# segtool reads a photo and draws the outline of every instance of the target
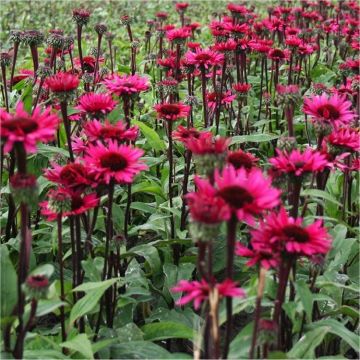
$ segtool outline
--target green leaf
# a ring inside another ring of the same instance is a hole
[[[110,358],[115,359],[167,359],[171,358],[171,354],[162,347],[151,342],[147,341],[135,341],[133,342],[122,343],[111,346]]]
[[[165,143],[160,138],[156,131],[151,128],[144,123],[140,121],[136,120],[132,120],[132,124],[138,126],[145,137],[150,147],[155,150],[161,151],[166,149]]]
[[[307,318],[307,319],[311,319],[312,317],[313,299],[311,291],[310,291],[308,286],[304,280],[300,280],[296,282],[295,286],[297,294],[304,308]]]
[[[329,332],[341,338],[350,346],[356,351],[358,351],[359,347],[359,339],[357,335],[349,330],[341,323],[334,319],[325,319],[313,323],[309,325],[309,328],[327,327]]]
[[[52,159],[53,157],[57,155],[63,155],[66,159],[69,155],[68,151],[62,148],[57,147],[48,145],[46,144],[38,143],[37,148],[37,154],[40,154],[48,158],[48,159]]]
[[[249,353],[251,344],[253,329],[253,322],[251,322],[245,326],[237,335],[231,342],[228,357],[228,359],[246,359],[249,357]]]
[[[86,334],[79,334],[72,338],[72,339],[62,343],[59,345],[62,347],[70,349],[80,353],[84,355],[85,359],[94,359],[93,354],[91,342],[88,339]]]
[[[314,330],[307,332],[295,345],[288,353],[288,357],[296,359],[303,359],[301,358],[310,359],[315,359],[315,351],[316,347],[320,345],[328,331],[330,327],[322,326]]]
[[[69,322],[69,327],[71,328],[76,320],[86,314],[90,312],[95,308],[99,301],[102,296],[107,289],[109,287],[115,283],[119,279],[110,279],[103,282],[88,283],[82,284],[72,291],[88,291],[88,293],[78,301],[76,303],[71,310]]]
[[[324,317],[329,316],[340,314],[346,315],[351,317],[354,319],[358,319],[360,315],[360,314],[359,310],[349,306],[345,305],[343,305],[337,309],[324,314]]]
[[[36,316],[38,317],[43,316],[52,312],[60,307],[64,305],[65,307],[67,304],[68,303],[58,300],[40,300],[38,303],[38,305],[36,311]]]
[[[143,244],[145,245],[141,245],[131,248],[129,252],[136,254],[145,258],[153,272],[156,273],[160,271],[161,266],[161,262],[158,251],[155,247],[147,244]]]
[[[266,142],[274,140],[279,138],[281,136],[279,135],[262,133],[264,134],[256,134],[248,135],[236,136],[232,137],[231,144],[231,145],[249,142],[259,143],[260,142]]]
[[[25,350],[24,353],[24,359],[37,359],[41,360],[46,359],[67,359],[69,358],[60,351],[48,349],[37,349],[35,350]],[[8,357],[2,357],[0,358],[7,359],[11,359]]]
[[[327,192],[322,190],[312,189],[306,189],[302,191],[301,195],[303,196],[307,196],[311,199],[313,197],[322,199],[333,203],[339,206],[342,206],[340,202],[339,202],[331,195]]]
[[[141,328],[144,334],[144,340],[156,341],[161,340],[174,338],[187,339],[192,339],[194,334],[194,330],[181,323],[175,322],[158,322],[145,325]]]
[[[109,279],[104,281],[92,282],[84,283],[78,286],[71,291],[80,291],[87,292],[104,288],[105,290],[112,285],[118,281],[119,281],[119,278],[112,278],[114,279]]]
[[[177,266],[173,264],[167,263],[163,265],[163,269],[165,276],[164,286],[169,292],[173,300],[176,301],[181,297],[181,293],[175,293],[171,291],[171,288],[177,284],[179,280],[186,280],[190,279],[195,267],[195,265],[191,263],[182,263]]]
[[[13,309],[17,302],[17,275],[13,265],[9,257],[9,253],[6,245],[0,245],[0,253],[1,285],[0,283],[1,291],[1,318],[3,318],[11,315]]]

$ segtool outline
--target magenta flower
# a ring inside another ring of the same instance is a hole
[[[51,113],[51,108],[46,108],[42,113],[40,107],[36,107],[36,108],[31,115],[25,111],[23,102],[19,102],[13,115],[9,114],[3,111],[1,115],[1,123],[0,127],[1,131],[1,139],[4,144],[4,152],[7,153],[11,151],[16,143],[21,143],[27,153],[32,153],[36,152],[36,143],[39,142],[45,143],[54,139],[59,122],[57,115]]]
[[[79,215],[97,206],[99,202],[99,199],[95,193],[85,194],[79,191],[75,191],[68,189],[60,188],[55,190],[50,190],[48,194],[48,201],[40,202],[41,214],[48,219],[47,220],[51,221],[55,220],[60,212],[64,217],[69,216]]]
[[[258,229],[251,231],[252,238],[251,243],[255,251],[264,247],[264,244],[279,246],[282,253],[285,252],[290,254],[308,256],[319,254],[325,254],[331,249],[331,238],[327,231],[323,226],[320,219],[309,225],[305,225],[302,218],[299,217],[295,219],[289,216],[283,207],[278,213],[273,212],[260,222]]]
[[[79,98],[78,105],[74,107],[82,112],[90,114],[94,118],[105,115],[109,113],[114,109],[118,102],[112,99],[111,95],[107,94],[99,93],[86,93]]]
[[[329,165],[325,155],[317,151],[312,150],[310,147],[301,152],[299,149],[295,149],[290,152],[280,150],[276,149],[277,156],[268,160],[273,166],[273,167],[276,172],[285,173],[295,176],[301,176],[307,173],[314,172],[318,172],[324,170],[325,167]]]
[[[170,121],[174,121],[188,116],[191,107],[180,102],[178,103],[164,103],[155,105],[154,108],[156,110],[158,118]]]
[[[325,94],[317,96],[313,96],[309,98],[305,98],[303,110],[305,114],[311,115],[313,121],[316,122],[328,124],[336,127],[340,125],[346,125],[353,121],[356,115],[350,110],[351,106],[351,102],[346,100],[346,99],[335,94],[335,95],[329,97]]]
[[[198,137],[191,137],[185,144],[188,150],[190,150],[193,154],[197,155],[214,154],[222,154],[226,152],[231,141],[231,139],[218,136],[213,136],[212,132],[201,132]]]
[[[46,85],[52,92],[57,93],[61,93],[68,92],[76,90],[79,84],[79,78],[75,75],[68,73],[62,72],[60,72],[46,79],[45,83]]]
[[[225,201],[221,197],[217,196],[217,192],[215,188],[206,180],[204,180],[199,177],[195,177],[195,184],[197,188],[197,191],[189,193],[185,196],[192,220],[196,222],[204,223],[210,225],[215,225],[221,222],[225,221],[229,219],[231,215],[231,213]]]
[[[188,63],[193,65],[199,68],[209,69],[211,67],[215,65],[218,65],[222,63],[224,58],[223,54],[217,53],[217,52],[210,49],[199,49],[199,48],[194,51],[196,52],[190,51],[185,54],[185,57]]]
[[[237,170],[231,165],[227,165],[220,174],[219,170],[215,170],[215,183],[218,189],[218,195],[224,199],[233,213],[237,216],[238,220],[246,222],[250,224],[254,224],[254,216],[262,214],[264,211],[272,209],[280,203],[279,197],[280,191],[271,187],[271,181],[265,177],[260,169],[254,168],[248,171],[243,168]]]
[[[139,172],[148,168],[140,159],[144,152],[141,149],[126,145],[120,145],[116,142],[110,139],[109,142],[105,145],[98,141],[95,145],[89,145],[84,160],[91,170],[89,171],[94,175],[94,179],[102,183],[108,184],[112,181],[122,184],[127,183],[132,183],[134,178]]]
[[[175,302],[177,305],[181,306],[193,301],[195,310],[198,310],[203,302],[207,300],[211,291],[213,291],[212,288],[215,288],[218,292],[220,298],[227,297],[245,297],[245,292],[243,289],[236,287],[236,283],[229,279],[224,280],[222,283],[217,283],[212,287],[207,282],[203,279],[199,281],[190,281],[182,280],[174,287],[172,289],[173,292],[181,292],[187,294]]]
[[[138,127],[134,126],[127,129],[125,122],[119,121],[113,125],[107,120],[103,123],[97,120],[92,120],[94,121],[87,122],[84,127],[84,132],[90,142],[103,141],[107,141],[111,140],[119,142],[130,141],[134,141],[138,138],[139,131]]]
[[[105,86],[110,92],[119,96],[125,96],[123,95],[129,96],[133,95],[138,94],[149,89],[149,83],[147,78],[136,75],[125,75],[118,76],[120,75],[114,75],[108,78],[103,81]]]

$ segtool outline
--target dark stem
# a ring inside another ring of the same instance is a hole
[[[95,67],[94,72],[94,74],[93,85],[95,91],[96,77],[98,72],[99,66],[100,49],[101,45],[102,35],[100,34],[98,34],[97,52]]]
[[[42,88],[45,81],[45,79],[43,76],[40,80],[40,81],[38,89],[36,98],[33,108],[33,113],[36,108],[40,97]]]
[[[11,71],[10,84],[9,89],[11,93],[12,90],[13,81],[15,69],[17,58],[17,56],[20,42],[16,42],[14,43],[13,54],[13,58]]]
[[[63,259],[62,238],[62,213],[59,213],[57,217],[58,242],[58,255],[60,282],[60,297],[61,301],[65,301],[64,280],[64,268]],[[62,339],[63,343],[66,339],[65,320],[65,315],[64,306],[61,306],[60,309],[61,332],[62,336]]]
[[[258,121],[260,120],[260,116],[262,107],[263,92],[262,88],[263,89],[264,71],[265,59],[266,58],[262,57],[261,64],[261,72],[260,85],[259,104],[259,108],[257,120]]]
[[[84,73],[84,64],[83,59],[82,46],[81,41],[82,43],[82,25],[77,24],[77,34],[78,50],[80,62],[81,68],[82,73]]]
[[[205,128],[208,127],[208,116],[207,111],[206,92],[206,77],[205,68],[201,68],[201,77],[202,91],[203,109],[204,126]]]
[[[81,241],[81,229],[80,216],[76,215],[74,221],[75,219],[75,232],[76,254],[76,286],[79,286],[82,282],[81,267],[81,263],[83,256],[82,246]],[[82,317],[78,320],[79,330],[80,334],[85,332],[85,327],[84,318]],[[78,295],[78,301],[82,296],[83,298],[83,293],[77,291]]]
[[[9,106],[8,95],[6,81],[6,69],[5,65],[1,65],[2,78],[3,86],[5,101],[6,111],[9,112]]]
[[[38,54],[37,45],[32,44],[31,46],[30,44],[30,48],[33,62],[34,73],[35,75],[38,68],[39,61],[38,60]]]
[[[228,279],[232,279],[234,271],[234,251],[236,236],[237,218],[235,214],[232,214],[231,218],[227,223],[227,253],[226,276]],[[226,359],[229,349],[233,324],[232,307],[232,298],[227,296],[226,301],[226,310],[227,318],[225,340],[223,356]]]
[[[69,154],[71,162],[74,162],[74,157],[72,148],[71,137],[71,127],[70,122],[68,118],[67,111],[67,103],[68,102],[64,101],[60,103],[61,111],[63,119],[65,129],[68,145]]]

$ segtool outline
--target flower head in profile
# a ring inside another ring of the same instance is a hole
[[[100,118],[106,115],[112,111],[115,107],[118,102],[112,99],[111,95],[102,93],[87,93],[79,97],[78,104],[75,108],[83,112],[89,114],[93,118]]]
[[[269,59],[271,59],[275,61],[284,61],[289,59],[290,55],[290,51],[287,49],[281,50],[283,49],[274,48],[276,49],[270,49],[267,55]]]
[[[217,196],[217,192],[215,188],[206,180],[202,179],[199,177],[195,177],[195,184],[197,188],[197,191],[189,193],[185,196],[187,204],[188,205],[192,221],[203,223],[209,225],[215,225],[229,219],[231,214],[227,205],[225,201],[221,197]]]
[[[359,129],[351,128],[341,128],[335,130],[325,139],[330,147],[334,148],[335,152],[348,151],[353,152],[357,151],[358,153],[360,150],[360,134]]]
[[[317,151],[315,151],[310,148],[306,148],[303,152],[298,149],[295,149],[289,152],[285,150],[283,151],[276,149],[277,156],[268,160],[272,165],[275,172],[283,173],[298,177],[306,174],[307,173],[323,171],[325,167],[329,165],[325,155]]]
[[[188,150],[190,150],[193,154],[198,155],[221,154],[226,153],[230,144],[231,140],[230,138],[221,137],[219,136],[215,136],[209,131],[199,133],[201,134],[197,137],[192,137],[186,142],[186,146]]]
[[[132,183],[134,178],[139,172],[148,168],[140,159],[144,152],[140,149],[127,145],[119,145],[116,141],[110,140],[105,145],[98,141],[95,145],[90,144],[84,157],[84,161],[89,167],[95,179],[101,183],[108,184],[112,181],[115,183],[125,184],[123,183]]]
[[[277,249],[277,244],[271,244],[267,242],[263,242],[265,243],[257,244],[259,246],[255,249],[250,249],[242,244],[238,243],[236,244],[235,253],[238,256],[249,258],[246,264],[248,266],[253,266],[257,264],[266,269],[276,268],[281,260],[280,252],[278,248]]]
[[[176,43],[180,43],[180,44],[185,42],[187,38],[191,36],[191,31],[187,27],[183,27],[181,28],[175,28],[170,30],[166,32],[166,36],[169,41],[172,42]]]
[[[224,56],[223,54],[217,52],[210,49],[202,49],[198,48],[194,51],[196,52],[190,51],[185,54],[185,57],[188,63],[193,65],[201,69],[208,69],[213,66],[218,65],[219,65],[223,62]]]
[[[95,193],[85,194],[83,192],[79,191],[72,190],[68,188],[59,188],[48,191],[48,200],[41,203],[40,202],[41,214],[48,219],[46,220],[52,221],[56,219],[59,214],[65,217],[70,216],[79,215],[97,206],[99,202],[99,199]]]
[[[215,184],[218,190],[218,196],[224,199],[233,213],[237,216],[238,220],[246,222],[250,224],[254,224],[254,216],[261,215],[264,211],[272,209],[280,203],[280,191],[272,187],[270,179],[265,177],[260,169],[254,168],[248,172],[244,167],[237,170],[231,165],[229,165],[220,172],[216,169],[215,174]]]
[[[92,184],[91,177],[90,177],[88,168],[80,162],[76,161],[62,166],[57,164],[56,162],[51,163],[52,167],[45,170],[44,175],[47,179],[59,185],[61,185],[67,188],[75,188],[77,189],[86,187]]]
[[[75,75],[68,73],[64,72],[60,72],[46,79],[45,83],[48,88],[54,93],[63,93],[72,92],[76,90],[79,84],[79,78]]]
[[[295,219],[289,216],[283,207],[278,213],[273,212],[260,222],[258,229],[251,230],[251,243],[255,251],[266,244],[279,246],[282,255],[291,254],[301,256],[312,256],[318,254],[325,254],[331,249],[331,238],[327,231],[323,226],[322,221],[318,220],[308,225],[304,224],[303,219],[299,217]]]
[[[229,152],[227,158],[227,163],[232,165],[235,169],[244,168],[247,170],[251,170],[252,168],[257,167],[257,163],[259,159],[255,157],[255,156],[248,152],[242,151],[244,150],[239,149],[239,150]]]
[[[346,125],[353,121],[356,115],[351,111],[351,102],[346,100],[345,97],[341,97],[337,95],[328,96],[325,94],[320,95],[316,95],[305,99],[303,109],[304,113],[310,115],[314,123],[322,123],[336,127],[340,125]]]
[[[175,303],[180,306],[181,306],[186,304],[190,302],[194,302],[194,306],[195,310],[199,309],[202,303],[208,299],[211,292],[215,290],[217,291],[220,298],[229,297],[245,297],[245,291],[238,287],[236,283],[229,279],[224,280],[222,283],[217,283],[212,286],[205,280],[203,279],[199,281],[191,281],[181,280],[176,286],[172,288],[172,292],[177,292],[186,293]]]
[[[173,131],[172,135],[174,140],[181,142],[185,144],[192,138],[198,138],[200,135],[200,131],[195,128],[185,128],[184,126],[180,125],[179,125],[177,129]]]
[[[158,118],[170,121],[174,121],[188,116],[191,107],[180,102],[178,103],[163,103],[155,105],[154,108],[156,110]]]
[[[130,75],[124,74],[126,75],[114,75],[104,80],[104,84],[107,89],[112,93],[118,96],[129,96],[138,94],[149,89],[149,83],[147,78],[136,75]]]
[[[112,124],[107,120],[103,123],[97,120],[92,120],[94,121],[87,122],[84,127],[84,132],[90,142],[94,142],[99,141],[106,142],[110,140],[117,141],[117,142],[134,141],[137,139],[139,132],[138,126],[134,126],[127,128],[125,123],[122,121]]]
[[[230,90],[226,92],[223,92],[221,95],[215,92],[210,92],[206,94],[206,98],[209,109],[214,110],[215,110],[219,102],[221,106],[225,106],[232,103],[235,99],[237,95],[232,94]]]
[[[27,153],[32,153],[36,152],[36,143],[40,142],[45,143],[54,139],[59,122],[57,115],[51,113],[51,109],[47,108],[42,112],[39,106],[35,108],[32,114],[27,113],[24,109],[24,104],[20,101],[17,106],[14,114],[10,114],[2,110],[0,118],[1,122],[0,127],[1,139],[4,145],[4,152],[7,153],[11,151],[16,143],[21,143]]]

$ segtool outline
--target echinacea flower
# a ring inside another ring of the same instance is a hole
[[[133,95],[138,94],[149,89],[149,83],[147,78],[136,75],[125,75],[118,76],[120,75],[114,75],[104,80],[104,84],[107,89],[112,93],[118,96],[129,96]]]
[[[46,79],[45,83],[48,88],[54,93],[62,93],[71,92],[77,89],[77,88],[79,84],[79,80],[77,76],[72,74],[63,72],[60,72]]]
[[[261,215],[264,211],[272,209],[280,203],[280,191],[272,187],[270,179],[265,178],[261,170],[256,168],[247,171],[243,168],[236,170],[232,165],[228,165],[220,172],[215,169],[215,184],[218,190],[218,195],[224,199],[233,213],[237,216],[238,220],[247,222],[251,225],[254,221],[254,216]]]
[[[244,297],[245,293],[243,289],[237,287],[236,283],[229,279],[224,280],[222,283],[217,283],[212,287],[206,280],[202,279],[199,281],[191,281],[181,280],[176,286],[172,288],[172,292],[180,292],[186,294],[176,301],[177,305],[181,306],[193,301],[195,310],[198,310],[203,302],[209,298],[210,293],[216,289],[220,298],[227,297]]]
[[[99,202],[99,199],[95,193],[85,194],[80,191],[75,191],[70,189],[58,188],[49,191],[48,196],[48,200],[40,203],[41,213],[47,220],[52,221],[56,219],[60,213],[63,217],[79,215],[97,206]]]
[[[211,132],[205,131],[207,132],[201,132],[198,137],[191,137],[185,144],[188,150],[190,150],[193,154],[198,155],[218,154],[222,154],[226,153],[229,145],[230,145],[231,139],[218,136],[214,136]]]
[[[185,42],[187,38],[191,36],[191,32],[188,28],[184,27],[180,28],[178,28],[172,29],[166,32],[166,36],[169,41],[172,42],[179,43],[183,43]]]
[[[250,260],[245,264],[248,266],[253,266],[257,264],[266,269],[276,268],[281,260],[280,254],[279,250],[275,248],[276,244],[264,243],[259,246],[255,249],[250,249],[242,244],[237,242],[235,249],[235,254],[238,256],[250,258]]]
[[[44,173],[45,178],[59,185],[69,188],[83,188],[92,184],[91,179],[89,175],[89,169],[84,165],[77,161],[62,166],[54,162],[52,164],[51,162],[52,168],[46,169]]]
[[[349,151],[360,151],[360,134],[359,129],[351,128],[342,128],[334,130],[329,136],[325,137],[327,142],[331,147],[337,148],[337,150]]]
[[[223,54],[218,53],[210,49],[199,49],[199,48],[194,51],[196,52],[190,51],[185,54],[185,57],[188,63],[193,65],[201,69],[208,69],[213,66],[221,64],[224,58]]]
[[[195,184],[198,189],[194,192],[188,193],[185,197],[190,213],[192,221],[193,221],[209,225],[215,225],[229,219],[231,214],[227,205],[225,201],[219,196],[217,196],[217,192],[215,188],[209,184],[209,182],[200,178],[201,177],[195,177]]]
[[[248,152],[242,151],[244,150],[239,149],[239,150],[229,152],[227,158],[227,163],[232,165],[235,169],[244,168],[247,170],[251,170],[253,168],[257,166],[257,161],[258,163],[259,159],[255,157],[255,156]]]
[[[250,85],[252,84],[244,83],[237,83],[232,86],[232,87],[235,92],[239,94],[247,94],[250,90],[252,86]]]
[[[325,155],[324,155],[318,151],[315,151],[310,148],[306,148],[303,152],[298,149],[295,149],[289,152],[285,150],[283,151],[276,149],[277,156],[270,159],[269,160],[273,167],[276,172],[285,173],[294,176],[299,177],[304,175],[307,173],[318,172],[324,170],[325,167],[329,165]]]
[[[184,105],[184,104],[180,102],[178,103],[163,103],[155,105],[154,108],[156,110],[158,118],[170,121],[174,121],[188,116],[190,110],[190,106]]]
[[[84,132],[90,142],[95,142],[98,140],[103,141],[107,141],[111,140],[119,142],[129,141],[133,141],[137,139],[139,132],[138,126],[134,126],[127,128],[125,122],[119,121],[115,124],[111,124],[108,119],[103,123],[97,120],[92,120],[94,121],[87,122],[84,127]]]
[[[283,207],[278,213],[273,212],[260,222],[258,229],[250,231],[252,237],[251,244],[255,250],[259,247],[263,246],[263,243],[277,244],[281,249],[283,256],[286,256],[286,253],[301,256],[310,256],[318,254],[325,254],[331,249],[331,238],[327,231],[323,226],[321,219],[305,226],[303,219],[299,217],[295,219],[289,216]]]
[[[111,95],[107,94],[99,93],[86,93],[79,98],[78,104],[75,108],[90,115],[94,118],[98,118],[109,113],[114,109],[118,102],[112,99]]]
[[[194,138],[198,138],[200,135],[200,131],[194,128],[186,128],[181,125],[179,125],[176,131],[175,129],[172,134],[174,140],[181,142],[185,144],[186,144],[189,139]]]
[[[287,49],[281,50],[283,49],[274,48],[276,49],[270,49],[267,55],[269,59],[271,59],[275,61],[281,61],[288,60],[290,56],[290,51]]]
[[[32,153],[36,152],[36,143],[39,142],[45,143],[54,139],[59,120],[56,114],[51,114],[51,108],[46,108],[42,113],[40,107],[35,108],[32,114],[27,113],[24,109],[24,104],[20,101],[17,106],[14,114],[9,114],[3,111],[1,117],[1,122],[0,126],[1,132],[1,139],[4,144],[4,152],[7,153],[11,151],[16,143],[21,143],[27,153]]]
[[[304,99],[304,105],[303,109],[304,113],[310,115],[312,118],[313,122],[324,123],[331,126],[336,127],[340,125],[346,125],[350,123],[355,118],[355,114],[350,110],[352,103],[344,98],[337,95],[329,96],[323,94],[319,96],[314,96]]]
[[[120,145],[116,142],[110,139],[106,145],[105,145],[98,141],[95,145],[90,144],[84,157],[84,160],[91,170],[90,171],[94,176],[95,179],[101,183],[109,184],[112,180],[115,183],[125,184],[132,183],[134,178],[139,172],[148,168],[140,159],[144,152],[140,149],[127,145]]]
[[[214,110],[215,110],[217,106],[219,100],[220,105],[225,106],[232,103],[235,99],[237,95],[232,94],[230,90],[221,94],[215,93],[217,92],[206,93],[206,98],[209,109]]]

